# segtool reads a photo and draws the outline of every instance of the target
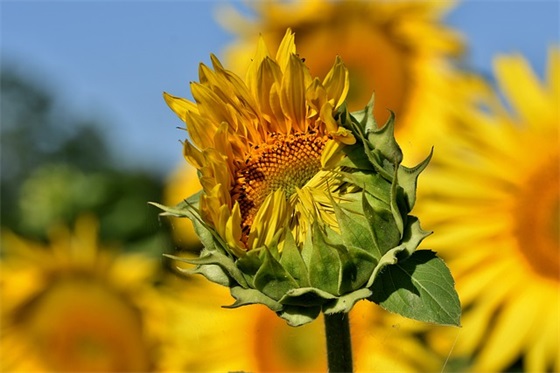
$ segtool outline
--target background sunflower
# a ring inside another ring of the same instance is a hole
[[[168,314],[171,310],[161,310],[160,304],[165,302],[165,294],[154,285],[162,276],[161,268],[151,255],[139,253],[126,253],[107,248],[100,249],[97,242],[98,223],[90,216],[82,216],[77,221],[75,231],[70,233],[64,226],[54,227],[49,234],[50,242],[46,244],[27,240],[7,231],[2,232],[2,256],[0,263],[2,278],[0,285],[2,336],[0,343],[2,354],[2,371],[115,372],[142,372],[156,370],[160,364],[160,349],[164,340],[169,340],[171,325],[165,322],[153,323],[152,319]]]
[[[419,213],[437,233],[426,240],[446,259],[454,274],[464,310],[462,331],[457,336],[438,328],[429,338],[446,351],[456,342],[452,357],[466,359],[475,371],[510,371],[513,366],[522,366],[526,372],[560,371],[559,343],[560,277],[559,233],[560,197],[560,139],[559,135],[560,69],[560,51],[553,47],[549,54],[548,69],[544,83],[533,72],[525,59],[519,55],[506,55],[495,58],[495,74],[500,92],[494,92],[483,84],[468,84],[470,90],[466,99],[456,106],[454,121],[439,134],[447,140],[441,142],[439,151],[446,156],[437,157],[420,190]],[[500,94],[507,100],[502,105]]]

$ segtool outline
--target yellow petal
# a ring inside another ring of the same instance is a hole
[[[188,141],[184,141],[183,154],[186,160],[193,166],[198,169],[201,169],[205,163],[205,161],[201,151],[200,151],[195,147]]]
[[[249,89],[256,98],[257,93],[256,88],[258,84],[258,71],[260,66],[262,62],[265,58],[270,56],[266,45],[262,36],[260,34],[258,41],[257,49],[253,58],[247,70],[246,78],[245,80]]]
[[[164,91],[163,96],[165,101],[168,105],[176,114],[182,121],[185,121],[185,114],[189,111],[198,112],[196,104],[183,98],[173,96],[165,92]]]
[[[241,249],[242,245],[241,240],[242,233],[241,228],[241,214],[239,204],[236,202],[228,219],[227,218],[225,235],[228,246],[233,250],[236,255],[241,256],[245,254],[245,251]]]
[[[306,99],[310,109],[308,113],[308,117],[312,117],[320,113],[322,107],[327,101],[327,93],[325,89],[317,77],[312,82],[307,89],[306,94]]]
[[[291,56],[296,54],[296,50],[294,34],[291,29],[287,29],[287,30],[281,42],[276,55],[276,60],[283,72],[286,70]]]
[[[503,306],[504,308],[501,314],[497,319],[487,343],[474,367],[474,371],[498,371],[502,367],[510,365],[521,352],[534,321],[538,316],[540,309],[534,306],[533,298],[531,286],[519,286],[517,291],[511,297]]]
[[[213,140],[212,133],[216,130],[216,126],[210,121],[205,118],[194,112],[189,111],[185,113],[185,120],[188,132],[192,141],[195,145],[201,149],[204,149],[213,146]]]
[[[259,84],[256,88],[257,98],[258,104],[265,118],[270,122],[272,122],[274,117],[278,122],[283,123],[284,121],[284,114],[278,115],[278,108],[281,106],[279,102],[275,103],[271,93],[274,85],[280,86],[282,79],[282,73],[278,64],[269,58],[265,58],[258,71],[258,80]]]
[[[327,92],[327,96],[332,102],[335,109],[339,107],[345,101],[349,88],[349,72],[338,55],[333,66],[325,78],[323,84]]]
[[[537,77],[525,59],[520,55],[515,55],[511,56],[503,56],[495,58],[494,65],[495,75],[502,90],[512,104],[519,112],[524,122],[528,124],[535,120],[535,115],[545,115],[548,119],[552,116],[547,98],[547,94]]]
[[[248,248],[253,249],[266,245],[270,245],[273,241],[274,236],[282,229],[287,226],[288,207],[283,189],[279,189],[268,195],[255,216],[254,221],[249,234],[248,241]]]
[[[290,59],[283,77],[281,89],[280,101],[287,120],[287,131],[284,133],[290,133],[292,127],[299,131],[306,119],[306,103],[305,99],[306,87],[306,67],[296,55],[291,55]]]

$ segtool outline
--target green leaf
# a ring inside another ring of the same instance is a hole
[[[454,286],[454,282],[450,272],[444,263],[434,252],[426,250],[418,250],[405,260],[393,265],[386,266],[378,275],[373,284],[370,300],[378,304],[387,310],[416,320],[445,325],[460,325],[461,308],[458,296]]]

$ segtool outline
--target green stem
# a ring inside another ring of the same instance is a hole
[[[324,314],[325,330],[327,346],[328,368],[328,372],[333,373],[349,373],[353,372],[352,353],[349,320],[349,315],[346,313],[336,313],[329,315]]]

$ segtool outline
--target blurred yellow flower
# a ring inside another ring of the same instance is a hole
[[[191,349],[185,348],[174,351],[177,370],[188,372],[216,372],[237,371],[260,372],[326,372],[326,347],[322,319],[296,328],[290,327],[272,311],[261,305],[239,308],[225,312],[219,306],[230,301],[230,296],[227,288],[217,286],[205,280],[195,280],[190,283],[180,282],[183,295],[178,294],[177,298],[191,299],[183,304],[183,322],[176,324],[177,332],[183,336],[185,345],[197,346]],[[434,352],[426,349],[424,343],[406,331],[409,324],[417,322],[390,313],[368,302],[358,302],[350,314],[350,322],[353,333],[354,364],[356,372],[416,372],[439,371],[444,363]]]
[[[2,356],[0,371],[98,372],[142,372],[158,369],[158,344],[165,338],[164,328],[168,327],[162,316],[167,311],[159,308],[164,297],[152,287],[161,262],[139,254],[121,254],[117,256],[115,251],[99,248],[97,244],[97,223],[91,216],[84,216],[78,220],[73,234],[61,226],[51,230],[49,244],[28,241],[8,231],[2,233],[2,255],[0,259],[1,279],[0,283],[2,334],[0,345]]]
[[[512,110],[505,109],[496,93],[478,90],[471,92],[478,109],[458,107],[455,120],[442,135],[447,141],[440,141],[434,166],[429,170],[419,191],[421,195],[417,212],[437,234],[427,240],[426,245],[435,248],[448,263],[454,275],[464,310],[463,326],[454,349],[454,357],[472,357],[472,370],[479,372],[503,371],[521,358],[526,372],[560,371],[560,245],[559,226],[560,204],[560,140],[559,136],[560,70],[560,51],[556,48],[550,51],[547,82],[541,83],[524,58],[518,55],[502,56],[495,59],[495,73],[498,85]],[[444,344],[446,329],[438,329],[432,337],[447,353],[451,346]],[[452,344],[455,334],[447,339]]]
[[[244,71],[249,62],[256,36],[261,33],[268,45],[277,45],[287,27],[291,27],[298,36],[298,52],[305,60],[313,76],[325,76],[332,63],[331,56],[338,55],[343,59],[350,73],[350,87],[347,102],[351,111],[362,109],[374,91],[376,95],[375,116],[378,123],[384,123],[389,109],[395,112],[397,118],[396,137],[406,156],[415,162],[428,153],[431,143],[424,149],[414,149],[430,127],[438,124],[441,120],[437,108],[453,95],[453,86],[446,78],[452,73],[447,60],[460,54],[464,46],[459,35],[442,24],[441,18],[453,5],[455,1],[364,1],[344,0],[338,1],[310,0],[301,2],[295,1],[267,1],[251,3],[256,14],[253,20],[241,15],[233,8],[224,8],[219,16],[226,28],[239,37],[226,51],[229,66],[235,71]]]
[[[199,181],[196,168],[187,163],[182,163],[167,179],[164,190],[163,203],[172,206],[177,205],[187,197],[200,191],[202,188]],[[167,218],[170,220],[172,235],[175,243],[179,248],[189,250],[196,250],[201,248],[201,243],[196,234],[191,220],[171,216]]]

